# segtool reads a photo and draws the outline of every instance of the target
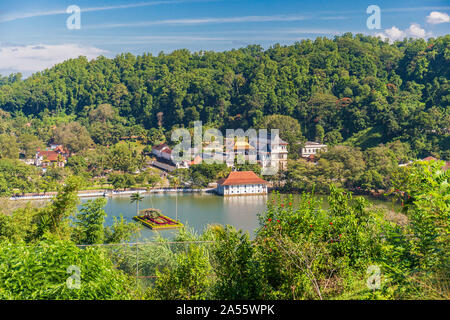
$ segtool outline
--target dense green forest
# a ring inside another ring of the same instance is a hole
[[[346,34],[330,39],[304,40],[289,46],[276,45],[266,50],[257,45],[224,52],[203,51],[191,53],[187,50],[177,50],[169,54],[135,56],[125,53],[111,59],[103,57],[90,61],[83,57],[67,61],[22,80],[20,74],[0,78],[0,108],[4,111],[0,117],[17,119],[14,125],[8,126],[2,123],[0,133],[29,131],[47,143],[51,138],[47,129],[62,122],[75,122],[81,126],[77,132],[87,131],[95,144],[106,145],[114,143],[123,135],[144,135],[154,142],[175,127],[183,126],[188,127],[196,120],[201,120],[205,125],[220,128],[239,128],[260,127],[268,115],[285,115],[297,121],[303,137],[312,140],[323,140],[329,144],[337,144],[346,141],[351,145],[364,149],[397,140],[407,143],[416,157],[434,156],[444,159],[450,159],[450,108],[450,36],[400,41],[390,44],[374,37],[359,35]],[[29,121],[33,125],[23,129]]]

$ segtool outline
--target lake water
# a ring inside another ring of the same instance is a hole
[[[140,210],[146,208],[153,208],[160,209],[163,214],[172,218],[176,218],[176,211],[180,221],[200,234],[208,224],[232,225],[239,229],[250,232],[251,237],[258,225],[258,220],[257,215],[266,211],[266,204],[271,195],[267,195],[232,197],[222,197],[214,194],[196,193],[189,193],[187,194],[153,194],[143,195],[144,199],[140,204]],[[133,221],[132,219],[136,214],[136,203],[130,203],[130,195],[124,195],[107,198],[108,200],[106,207],[104,208],[108,215],[105,221],[108,225],[112,223],[114,216],[118,217],[122,214],[127,221]],[[158,233],[164,237],[171,237],[178,231],[170,230],[154,231],[148,228],[144,227],[141,233],[141,241],[145,238],[152,238]],[[388,202],[370,199],[371,202],[385,206],[392,210],[397,210],[398,206]],[[300,196],[295,194],[294,199],[294,207],[296,201]],[[92,198],[81,198],[83,203]],[[324,207],[326,205],[324,196]]]

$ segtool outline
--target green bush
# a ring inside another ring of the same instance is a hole
[[[75,246],[73,242],[46,239],[34,244],[13,244],[5,241],[0,244],[0,259],[2,263],[0,269],[0,299],[52,299],[128,299],[133,297],[130,279],[122,272],[115,269],[112,263],[101,248],[88,248],[82,249]],[[80,269],[79,288],[70,288],[68,284],[73,273],[68,267],[75,266]]]

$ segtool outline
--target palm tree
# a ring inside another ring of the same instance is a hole
[[[138,193],[135,193],[131,195],[130,200],[131,203],[136,202],[137,211],[137,215],[139,215],[139,203],[145,198]]]

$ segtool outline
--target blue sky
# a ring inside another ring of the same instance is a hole
[[[7,0],[0,2],[0,74],[6,75],[12,72],[21,72],[26,76],[69,58],[84,55],[91,59],[99,55],[111,57],[123,52],[138,54],[146,52],[157,54],[161,51],[169,52],[175,49],[186,48],[192,51],[207,50],[221,51],[253,44],[259,44],[266,48],[276,43],[289,44],[307,38],[313,39],[319,36],[333,37],[344,32],[362,33],[381,36],[392,41],[406,37],[433,37],[448,34],[450,23],[450,1],[397,1],[317,0],[313,1],[275,0],[117,0],[110,1],[100,0],[52,0],[30,1]],[[367,15],[366,8],[370,5],[378,5],[381,10],[381,30],[369,30],[366,25]],[[81,10],[81,29],[69,30],[66,26],[66,21],[70,15],[65,12],[69,5],[77,5]]]

